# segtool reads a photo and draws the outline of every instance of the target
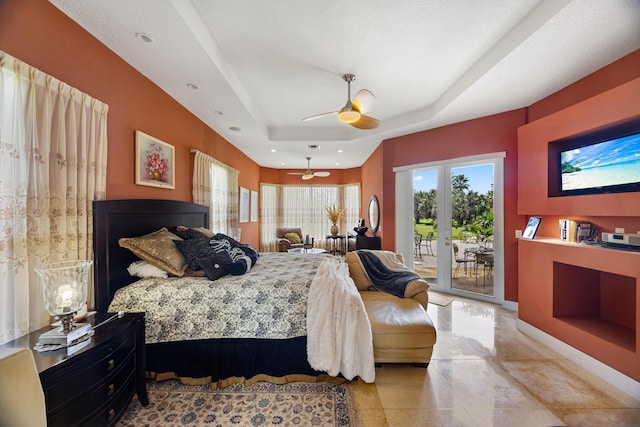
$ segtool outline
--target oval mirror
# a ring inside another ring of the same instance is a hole
[[[380,209],[379,204],[377,197],[374,195],[370,197],[368,213],[369,219],[370,229],[374,237],[378,230],[379,226]]]

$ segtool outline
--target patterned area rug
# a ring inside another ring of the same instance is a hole
[[[154,382],[147,384],[150,404],[144,409],[135,397],[118,423],[118,427],[157,426],[301,426],[350,426],[352,417],[347,385],[299,383],[275,384],[262,382],[247,386],[235,384],[221,390],[211,390],[210,386],[188,386],[172,380],[158,383]]]

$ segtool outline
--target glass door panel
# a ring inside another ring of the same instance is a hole
[[[451,289],[459,291],[476,293],[492,297],[494,296],[494,252],[493,248],[494,234],[494,205],[493,201],[494,175],[493,163],[469,166],[454,166],[450,168],[451,198],[451,217],[447,218],[451,224],[452,269],[451,278]]]

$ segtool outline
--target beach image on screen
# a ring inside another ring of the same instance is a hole
[[[561,152],[562,184],[562,191],[605,187],[640,182],[640,133],[628,136]]]

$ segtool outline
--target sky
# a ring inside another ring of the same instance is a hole
[[[493,164],[455,168],[451,171],[455,175],[465,175],[468,179],[470,189],[482,194],[486,194],[490,189],[493,182]],[[414,192],[421,191],[428,191],[436,188],[437,182],[437,170],[431,170],[427,171],[414,172]]]

